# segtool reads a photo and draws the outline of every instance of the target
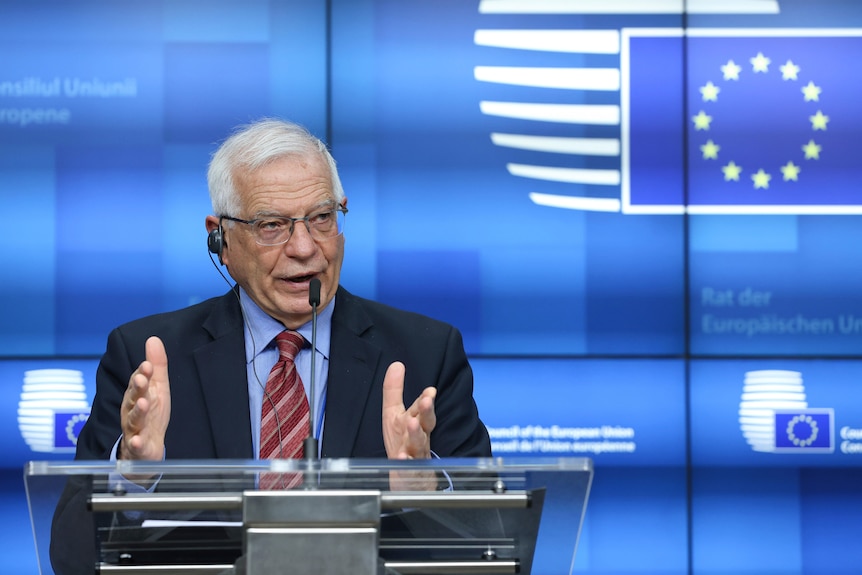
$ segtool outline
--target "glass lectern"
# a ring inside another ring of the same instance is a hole
[[[571,573],[593,474],[591,460],[582,458],[522,459],[497,458],[408,461],[348,459],[328,460],[109,462],[30,462],[25,469],[25,481],[41,574],[67,575],[102,573],[137,575],[160,573],[204,574],[349,573],[353,575],[436,574],[515,574],[558,575]]]

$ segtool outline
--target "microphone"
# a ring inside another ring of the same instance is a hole
[[[320,297],[321,283],[319,279],[314,278],[309,281],[309,303],[312,307],[313,314],[316,314],[316,309],[320,302]]]
[[[316,363],[317,312],[317,309],[320,303],[320,297],[321,283],[319,279],[314,278],[309,281],[309,303],[312,309],[312,359],[310,369],[310,414],[309,423],[310,433],[303,443],[304,459],[309,461],[318,459],[318,442],[316,438],[315,427],[317,419],[316,414],[316,391],[315,387]]]

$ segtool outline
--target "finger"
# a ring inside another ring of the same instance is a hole
[[[125,407],[128,411],[133,410],[141,398],[148,398],[151,392],[158,390],[152,388],[153,384],[158,385],[167,384],[167,358],[163,343],[156,337],[150,337],[145,344],[145,350],[146,358],[131,376],[128,389],[124,399]]]
[[[146,359],[149,363],[152,371],[150,377],[160,383],[168,381],[168,364],[166,351],[162,340],[155,335],[147,339],[145,346]]]
[[[404,411],[403,394],[405,370],[403,363],[399,362],[393,362],[388,368],[385,375],[383,385],[383,412],[393,411],[396,413],[400,413]]]
[[[436,388],[426,388],[418,400],[418,417],[419,424],[425,433],[430,434],[436,425],[436,413],[435,408]]]
[[[132,431],[132,426],[136,426],[140,411],[137,407],[139,401],[146,397],[148,384],[148,379],[144,374],[142,368],[146,366],[142,364],[130,378],[128,387],[124,394],[121,406],[121,427],[124,433],[128,433]]]
[[[146,418],[150,405],[148,399],[145,397],[140,397],[135,402],[129,413],[129,423],[132,430],[136,431],[140,429]]]
[[[433,409],[434,401],[437,391],[435,387],[426,387],[420,395],[406,411],[413,417],[419,417],[423,411],[428,411],[429,409]]]
[[[430,439],[428,434],[422,427],[418,418],[410,417],[406,423],[405,428],[405,435],[401,450],[412,458],[427,458],[430,451]]]
[[[138,455],[140,451],[144,446],[144,442],[143,438],[139,435],[129,435],[124,437],[125,438],[127,450],[128,454],[133,456]]]

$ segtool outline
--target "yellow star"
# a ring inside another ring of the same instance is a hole
[[[717,101],[717,96],[720,91],[720,88],[716,86],[709,80],[706,85],[700,88],[699,89],[702,95],[704,101]]]
[[[710,138],[705,145],[699,146],[703,154],[703,159],[717,159],[720,146],[716,145]]]
[[[757,189],[761,188],[764,189],[768,189],[771,176],[762,169],[759,169],[757,173],[753,174],[751,177],[754,183],[754,188]]]
[[[780,69],[782,73],[782,80],[798,80],[798,72],[800,71],[800,67],[796,65],[789,59],[784,65],[780,66]]]
[[[812,129],[816,131],[817,130],[826,130],[826,126],[829,120],[829,116],[824,115],[819,109],[814,116],[810,116],[809,118],[812,124]]]
[[[768,67],[771,62],[771,60],[763,55],[760,51],[756,56],[750,59],[754,73],[761,72],[765,73],[768,72]]]
[[[809,81],[809,83],[801,89],[804,95],[804,101],[819,101],[819,95],[822,91],[820,87],[816,86],[813,82]]]
[[[734,60],[729,60],[727,64],[721,66],[721,70],[723,74],[723,78],[726,80],[739,80],[739,74],[742,68],[733,61]]]
[[[725,181],[739,181],[739,176],[742,170],[742,167],[737,165],[731,160],[727,165],[722,167],[722,170],[724,174]]]
[[[801,167],[797,166],[790,161],[788,163],[780,168],[783,175],[783,180],[786,181],[792,180],[794,181],[798,181],[798,175],[801,171]]]
[[[707,115],[704,111],[700,111],[697,115],[692,117],[695,126],[695,130],[709,130],[709,126],[711,121],[712,121],[712,117]]]
[[[805,159],[813,159],[818,160],[820,151],[821,151],[822,147],[818,145],[811,139],[806,145],[802,146],[802,151],[803,149],[805,155]]]

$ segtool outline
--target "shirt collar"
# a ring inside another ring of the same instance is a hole
[[[258,355],[268,348],[275,337],[285,329],[284,325],[267,314],[255,303],[242,287],[239,287],[240,303],[244,319],[244,330],[246,345],[246,360],[248,364]],[[325,358],[329,359],[332,314],[335,306],[335,298],[333,298],[327,306],[318,311],[317,332],[317,351],[322,354]],[[312,322],[308,321],[296,330],[310,343],[312,339]]]

